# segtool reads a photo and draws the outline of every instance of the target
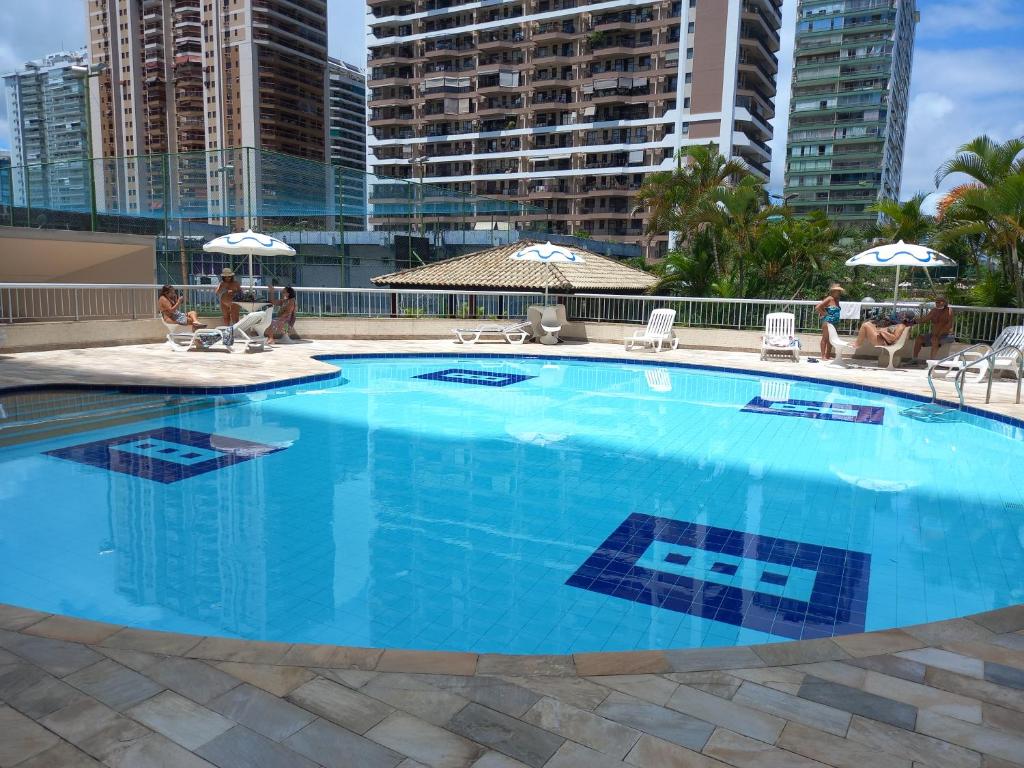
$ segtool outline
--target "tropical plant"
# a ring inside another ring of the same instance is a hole
[[[734,186],[717,188],[709,200],[705,201],[694,215],[694,223],[707,225],[722,233],[725,242],[730,246],[738,296],[742,299],[746,294],[746,273],[748,265],[754,260],[760,240],[769,222],[769,218],[778,213],[778,209],[767,204],[767,195],[761,181],[752,176],[745,176]]]
[[[869,235],[873,239],[889,242],[903,241],[908,243],[929,244],[936,228],[936,219],[923,211],[922,206],[927,195],[918,194],[908,200],[904,201],[885,199],[869,207],[869,211],[880,213],[884,218],[883,222],[870,228]]]
[[[685,247],[689,240],[708,226],[705,214],[717,191],[750,175],[747,165],[738,159],[729,159],[720,154],[716,145],[710,142],[708,145],[690,147],[678,154],[676,168],[671,171],[660,171],[647,176],[638,194],[637,209],[648,211],[646,233],[649,238],[666,233],[677,233],[677,246]],[[713,243],[715,273],[720,277],[724,271],[717,251],[717,243]]]
[[[1012,286],[1017,306],[1024,306],[1024,268],[1021,263],[1021,253],[1024,248],[1024,170],[997,181],[989,187],[973,186],[963,190],[944,213],[947,237],[982,236],[988,245],[989,250],[999,254],[1004,276]]]
[[[963,174],[972,180],[954,187],[941,199],[939,206],[940,215],[961,196],[964,191],[973,188],[994,186],[1009,176],[1024,173],[1024,137],[1011,139],[1005,142],[999,143],[986,136],[980,136],[961,146],[955,155],[940,166],[935,175],[935,183],[938,187],[947,177],[957,174]]]

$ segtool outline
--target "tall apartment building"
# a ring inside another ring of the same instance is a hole
[[[327,122],[325,112],[327,56],[326,0],[87,0],[91,62],[108,67],[92,90],[94,151],[97,156],[128,158],[125,162],[103,169],[102,185],[108,199],[130,212],[144,214],[162,201],[166,183],[178,210],[214,211],[238,198],[240,190],[251,188],[256,169],[238,168],[228,152],[221,158],[201,154],[171,163],[169,168],[131,158],[158,153],[199,153],[248,146],[326,162]]]
[[[365,230],[367,187],[366,179],[367,161],[366,126],[367,106],[366,79],[365,72],[356,66],[331,57],[328,66],[329,157],[331,165],[344,167],[338,182],[345,207],[345,228],[351,230]]]
[[[12,205],[12,200],[11,159],[9,150],[0,150],[0,207],[6,207]]]
[[[915,26],[920,19],[915,0],[800,0],[798,12],[786,165],[785,193],[798,213],[820,210],[846,224],[869,225],[879,217],[865,209],[880,198],[898,198],[901,182]]]
[[[676,151],[689,145],[716,142],[723,154],[739,156],[767,179],[773,118],[781,0],[609,0],[595,4],[580,0],[504,0],[483,4],[461,0],[370,0],[370,121],[374,172],[380,176],[417,177],[467,193],[502,197],[545,207],[546,213],[523,217],[549,223],[553,230],[570,234],[582,230],[601,239],[642,242],[643,218],[633,214],[636,194],[646,174],[673,166]],[[490,226],[488,217],[469,215],[467,226]]]
[[[53,207],[68,210],[89,210],[88,171],[81,159],[87,155],[86,105],[82,77],[71,67],[83,67],[87,62],[85,50],[55,53],[27,63],[17,71],[3,76],[10,137],[12,172],[12,191],[15,204],[41,208]],[[45,173],[40,169],[26,171],[25,166],[47,165]]]

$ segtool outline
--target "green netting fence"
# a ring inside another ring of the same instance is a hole
[[[365,231],[370,229],[421,234],[441,230],[479,229],[490,224],[496,229],[544,230],[545,209],[512,200],[482,197],[415,181],[380,177],[363,171],[259,149],[238,148],[203,152],[88,159],[26,166],[0,167],[0,225],[157,234],[172,234],[191,223],[232,230],[248,226],[266,231],[305,230]]]

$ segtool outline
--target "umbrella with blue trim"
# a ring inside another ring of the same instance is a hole
[[[897,243],[874,247],[848,259],[844,264],[851,266],[897,267],[893,298],[894,307],[897,304],[901,267],[919,267],[923,268],[957,266],[956,262],[948,256],[926,246],[905,243],[901,240]]]
[[[565,247],[554,245],[549,241],[543,244],[534,243],[517,251],[510,256],[510,260],[523,261],[531,261],[548,264],[580,264],[585,261],[582,255]],[[546,305],[550,280],[545,285],[544,293]]]
[[[203,251],[208,252],[223,253],[231,255],[248,255],[248,275],[253,286],[255,282],[253,264],[253,256],[295,255],[295,250],[288,244],[271,236],[255,232],[247,229],[245,232],[233,233],[221,236],[203,245]]]

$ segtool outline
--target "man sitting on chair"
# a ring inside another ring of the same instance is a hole
[[[953,332],[954,314],[946,298],[938,296],[935,300],[935,307],[919,322],[931,324],[930,333],[919,335],[915,341],[914,350],[915,359],[925,344],[931,345],[931,359],[938,359],[939,346],[944,343],[952,343],[955,339]]]

